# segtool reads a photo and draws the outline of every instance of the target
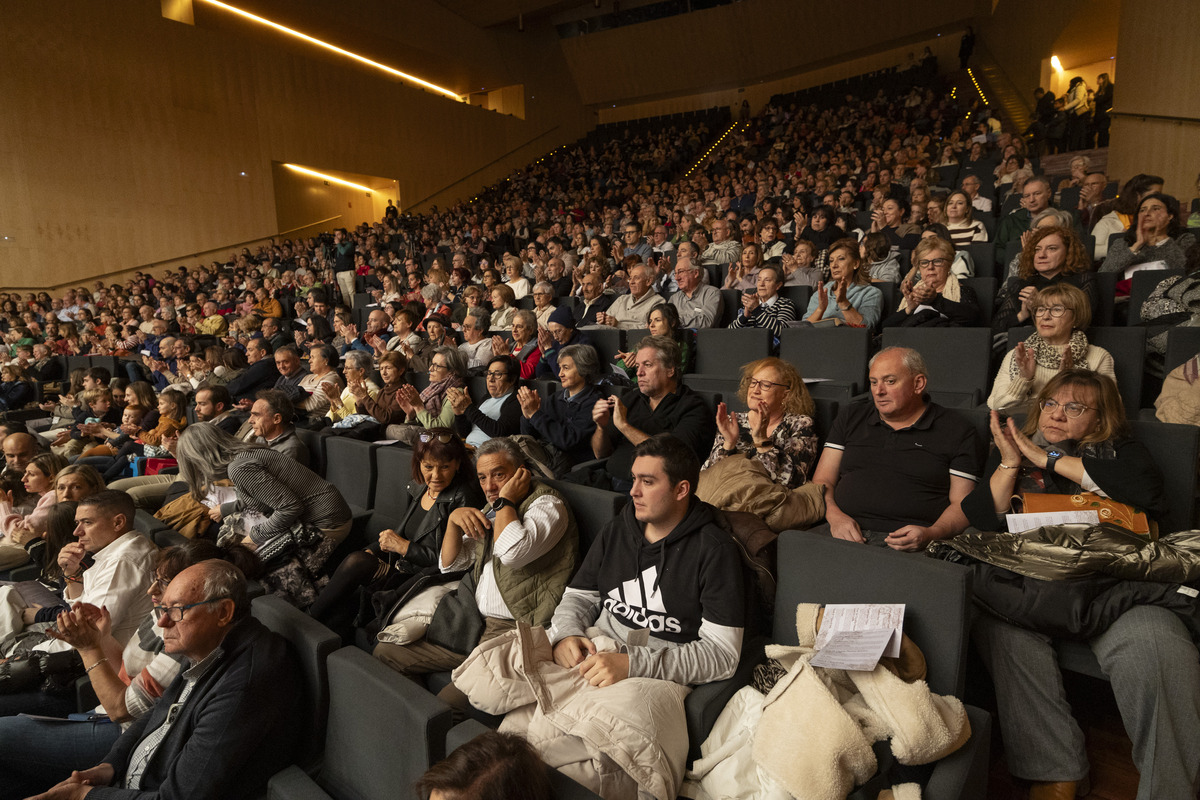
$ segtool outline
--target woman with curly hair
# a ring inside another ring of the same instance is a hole
[[[797,370],[788,362],[770,356],[743,366],[738,397],[750,410],[730,414],[725,403],[718,404],[716,423],[719,435],[708,458],[702,468],[707,468],[727,457],[743,455],[762,463],[774,482],[791,489],[805,483],[818,451],[818,442],[813,423],[814,403]]]
[[[1033,307],[1038,291],[1063,282],[1075,286],[1087,296],[1091,313],[1095,316],[1098,306],[1098,289],[1094,274],[1090,270],[1090,260],[1073,228],[1050,226],[1034,230],[1022,250],[1017,276],[1006,281],[997,298],[992,327],[998,338],[1002,334],[1005,339],[1009,328],[1033,323]]]

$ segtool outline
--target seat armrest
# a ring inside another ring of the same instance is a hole
[[[300,768],[296,766],[290,766],[273,776],[269,781],[267,796],[268,800],[333,800],[330,796],[319,787],[313,779]]]
[[[732,696],[739,690],[750,683],[754,670],[764,657],[765,637],[757,637],[743,646],[742,656],[733,675],[729,678],[695,686],[685,699],[685,712],[689,741],[688,764],[700,757],[701,746],[708,736],[717,719]]]
[[[965,705],[971,728],[971,736],[960,749],[944,758],[937,763],[922,795],[925,800],[968,800],[987,796],[989,765],[991,745],[991,715],[986,711],[970,705]]]

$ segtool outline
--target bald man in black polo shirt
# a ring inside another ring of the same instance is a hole
[[[983,447],[973,427],[963,418],[935,404],[925,396],[927,377],[923,359],[915,350],[894,347],[883,350],[872,359],[869,372],[873,404],[859,403],[846,408],[839,416],[828,437],[812,481],[825,486],[826,525],[813,529],[843,539],[911,551],[923,549],[930,541],[953,537],[969,524],[959,504],[975,486],[982,461]]]

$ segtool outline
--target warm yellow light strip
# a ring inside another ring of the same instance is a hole
[[[369,193],[376,191],[369,187],[361,185],[290,163],[285,163],[282,165],[294,171],[310,176],[318,178],[341,185],[360,190]]]
[[[704,152],[697,162],[685,173],[684,177],[689,177],[720,145],[723,140],[736,128],[739,123],[734,122],[719,139],[714,142],[706,152]],[[748,122],[745,127],[748,128]]]
[[[407,73],[315,38],[267,19],[263,18],[217,0],[200,0],[203,2],[294,37],[387,73],[439,93],[458,102],[465,102],[466,98],[452,91]]]
[[[971,68],[968,68],[967,71],[969,76],[985,106],[990,105],[980,86]]]

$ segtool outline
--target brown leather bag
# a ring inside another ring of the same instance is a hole
[[[1134,533],[1153,539],[1157,539],[1157,526],[1152,524],[1146,513],[1130,505],[1097,495],[1091,492],[1082,492],[1074,495],[1047,493],[1026,492],[1022,494],[1021,499],[1025,513],[1036,513],[1096,510],[1101,523],[1110,523],[1118,525]]]

